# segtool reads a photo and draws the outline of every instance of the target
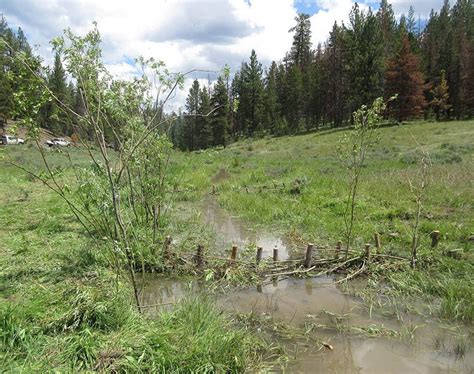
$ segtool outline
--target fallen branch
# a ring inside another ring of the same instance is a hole
[[[304,270],[300,270],[301,268],[298,269],[290,272],[279,273],[273,274],[267,274],[266,277],[275,277],[285,275],[303,274],[308,272],[317,267],[315,266],[313,266],[309,268]]]
[[[326,274],[331,273],[342,267],[347,264],[361,258],[360,256],[358,257],[352,258],[341,263],[334,267],[330,269],[323,270],[323,271],[314,275],[314,276],[318,276]]]
[[[355,272],[350,274],[346,277],[340,280],[335,282],[335,284],[339,284],[340,283],[348,280],[354,278],[354,277],[365,269],[365,261],[364,261],[360,269],[359,269]]]

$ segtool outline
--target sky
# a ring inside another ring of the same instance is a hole
[[[226,63],[234,73],[243,61],[248,59],[251,50],[255,49],[259,60],[267,67],[273,59],[279,61],[291,47],[292,35],[287,31],[294,26],[294,18],[300,12],[309,13],[311,17],[313,45],[325,41],[334,22],[347,21],[350,10],[355,2],[350,0],[156,0],[0,0],[0,13],[3,13],[11,27],[21,27],[46,64],[52,64],[53,56],[49,42],[54,37],[60,35],[65,28],[71,28],[74,33],[83,34],[92,28],[92,22],[96,21],[102,37],[104,60],[110,72],[120,78],[131,78],[137,71],[133,61],[138,56],[163,60],[171,71],[183,72],[193,69],[220,71]],[[393,0],[391,3],[397,16],[408,11],[412,3],[417,17],[426,18],[433,7],[437,11],[441,8],[443,0]],[[185,89],[177,94],[173,105],[177,106],[183,103],[193,79],[197,78],[204,83],[217,77],[217,73],[198,73],[186,79]],[[363,0],[358,1],[362,9],[377,9],[379,1]]]

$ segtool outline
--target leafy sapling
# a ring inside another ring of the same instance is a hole
[[[358,188],[362,177],[362,173],[366,163],[368,152],[379,139],[377,129],[379,125],[386,107],[386,105],[382,98],[377,98],[370,108],[364,105],[353,114],[354,124],[354,130],[345,133],[339,140],[337,148],[339,159],[344,169],[348,189],[343,216],[344,222],[345,255],[346,259],[353,240],[353,235],[358,192]]]

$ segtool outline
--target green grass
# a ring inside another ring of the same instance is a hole
[[[213,177],[223,168],[231,176],[216,183],[220,192],[218,199],[223,206],[256,223],[277,225],[281,228],[289,226],[302,232],[307,238],[333,243],[341,237],[342,214],[346,197],[345,172],[340,166],[337,156],[337,140],[341,133],[333,132],[325,134],[312,134],[292,137],[266,138],[254,141],[247,140],[232,144],[226,149],[218,151],[213,150],[182,156],[183,163],[190,166],[183,171],[183,185],[196,187],[206,192],[210,191]],[[363,241],[370,239],[374,231],[385,233],[399,230],[402,235],[411,231],[415,209],[406,179],[416,171],[416,140],[427,147],[433,160],[432,181],[428,191],[425,213],[428,217],[424,222],[423,231],[428,232],[433,226],[442,229],[445,241],[466,244],[466,239],[474,230],[471,211],[474,194],[471,183],[474,178],[473,162],[474,148],[470,141],[474,133],[474,121],[464,122],[411,124],[381,129],[381,142],[370,153],[359,194],[357,235]],[[294,195],[289,192],[295,179],[303,180],[302,194]],[[409,243],[409,236],[400,235],[400,244]],[[279,186],[284,182],[286,187],[274,190],[274,182]],[[246,193],[242,186],[248,186],[250,193]]]
[[[412,282],[406,282],[406,292],[415,292],[412,286],[421,281],[419,295],[441,297],[441,316],[473,322],[474,295],[467,290],[474,288],[473,242],[468,239],[474,234],[474,215],[472,210],[474,170],[474,121],[432,123],[411,123],[380,129],[380,142],[370,150],[360,186],[357,200],[354,247],[362,249],[365,242],[372,242],[374,232],[380,232],[384,252],[409,257],[416,207],[407,179],[414,178],[418,169],[420,145],[429,152],[432,160],[431,177],[424,203],[420,227],[421,243],[420,257],[426,268],[413,274]],[[197,200],[210,191],[213,183],[218,191],[217,198],[221,205],[230,211],[254,223],[279,231],[283,234],[295,233],[309,242],[332,246],[343,237],[343,213],[348,189],[344,170],[341,166],[337,154],[338,140],[345,130],[284,137],[267,137],[256,140],[245,140],[232,144],[225,149],[204,151],[179,156],[176,163],[181,165],[182,185],[199,190],[191,199]],[[439,247],[434,250],[430,248],[430,231],[440,229],[442,239]],[[444,254],[450,249],[462,249],[461,260],[447,259]],[[302,192],[296,195],[290,191],[298,179]],[[411,277],[413,273],[409,272],[400,277]],[[218,175],[227,176],[219,180]]]
[[[207,300],[199,298],[187,300],[153,321],[136,313],[129,284],[110,269],[98,245],[91,242],[58,196],[23,172],[9,165],[0,164],[0,359],[2,370],[17,372],[73,371],[236,372],[255,370],[262,365],[267,352],[265,343],[228,315],[220,312]],[[374,268],[369,281],[376,296],[391,289],[393,294],[411,296],[430,306],[441,317],[471,324],[474,319],[473,243],[468,238],[474,234],[473,206],[474,121],[442,123],[416,123],[380,129],[381,142],[372,149],[363,175],[357,207],[355,248],[362,248],[376,231],[382,233],[383,252],[408,256],[415,211],[415,206],[407,184],[407,176],[413,176],[418,168],[418,142],[428,149],[433,160],[432,177],[426,198],[420,230],[422,235],[419,268],[412,271],[408,266],[389,271]],[[345,177],[335,152],[341,131],[240,141],[226,148],[193,153],[174,153],[170,178],[182,192],[173,195],[173,201],[191,208],[217,185],[217,199],[223,207],[253,223],[324,245],[333,245],[342,238],[343,226],[342,214],[346,195]],[[196,244],[205,241],[206,249],[212,242],[212,234],[193,215],[181,217],[179,205],[166,219],[166,231],[179,241],[175,250],[194,251]],[[62,152],[48,150],[54,170],[64,182],[68,181],[70,163],[82,166],[90,164],[80,149],[70,149],[70,159]],[[40,173],[45,171],[37,151],[28,146],[1,148],[12,159]],[[434,228],[442,232],[442,240],[437,249],[430,249],[429,234]],[[463,249],[458,259],[445,255],[452,249]],[[291,192],[296,179],[301,187],[299,193]],[[391,286],[381,288],[381,282]]]
[[[261,367],[267,346],[262,340],[236,323],[231,315],[223,314],[214,307],[210,301],[199,297],[192,298],[178,305],[173,312],[164,313],[155,319],[148,319],[136,311],[130,286],[125,277],[119,277],[109,268],[100,247],[89,240],[82,228],[74,219],[61,199],[40,182],[34,180],[24,172],[8,164],[0,164],[0,372],[88,372],[92,371],[196,373],[221,372],[243,372]],[[18,146],[1,149],[10,157],[38,172],[44,170],[35,148]],[[50,156],[55,172],[62,173],[61,179],[67,182],[69,159],[62,153],[51,151]],[[84,166],[88,164],[81,151],[72,149],[71,158],[74,163]]]

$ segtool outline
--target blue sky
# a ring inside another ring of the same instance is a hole
[[[409,6],[413,5],[415,12],[423,18],[423,17],[428,15],[432,7],[437,10],[442,6],[442,1],[430,0],[432,1],[396,1],[394,2],[390,2],[394,8],[397,14],[407,13]],[[315,0],[295,0],[294,5],[298,11],[302,13],[306,13],[312,16],[318,12],[322,8],[317,4],[324,2],[319,2]],[[377,1],[359,1],[359,3],[369,6],[374,10],[378,10],[379,2]]]
[[[2,0],[0,10],[12,27],[22,27],[32,45],[37,45],[37,51],[48,65],[53,59],[49,41],[69,26],[76,33],[84,33],[92,27],[92,22],[97,21],[102,37],[105,62],[112,73],[122,78],[127,78],[137,72],[133,62],[135,56],[153,57],[165,61],[171,71],[186,71],[193,68],[219,71],[227,63],[235,71],[250,54],[251,49],[255,49],[260,60],[266,66],[273,60],[280,60],[291,45],[291,35],[287,32],[294,24],[294,18],[298,12],[310,13],[311,17],[313,43],[324,42],[334,22],[346,21],[354,2],[349,0],[135,0]],[[397,15],[408,11],[410,4],[414,4],[416,15],[425,18],[433,7],[438,11],[442,5],[442,0],[392,0],[393,8]],[[376,9],[378,2],[361,1],[361,9]],[[186,93],[178,94],[177,102],[182,102]],[[188,79],[185,85],[190,86],[192,79]],[[197,76],[207,82],[207,76]]]
[[[319,9],[319,8],[315,1],[299,0],[298,0],[294,2],[296,9],[301,13],[306,13],[310,15],[312,15],[316,13]]]

